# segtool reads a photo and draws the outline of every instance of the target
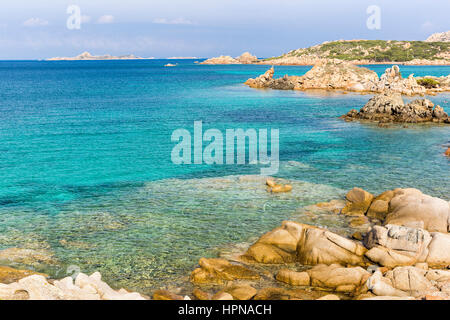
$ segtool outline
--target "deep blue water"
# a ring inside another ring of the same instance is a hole
[[[178,61],[178,67],[163,67],[167,60],[71,62],[0,61],[0,249],[14,246],[37,249],[44,247],[56,257],[59,266],[78,265],[85,272],[100,270],[112,283],[146,290],[189,271],[201,255],[214,255],[220,247],[235,242],[244,242],[291,216],[303,205],[342,196],[351,187],[360,186],[374,193],[397,187],[416,187],[427,193],[450,200],[450,161],[443,155],[444,145],[450,141],[450,128],[446,126],[419,126],[380,128],[374,125],[345,122],[337,118],[352,108],[360,109],[371,95],[294,92],[290,91],[256,90],[246,87],[243,82],[264,72],[269,67],[249,65],[207,66],[194,64],[194,60]],[[173,165],[170,156],[172,148],[171,133],[180,127],[193,131],[193,121],[203,120],[204,129],[268,128],[280,130],[280,178],[298,181],[300,192],[278,197],[269,196],[258,184],[224,181],[214,178],[228,176],[233,181],[243,174],[259,174],[259,167],[250,165],[241,166]],[[450,66],[400,66],[403,76],[449,75]],[[276,67],[276,76],[305,74],[311,67],[284,67]],[[450,95],[443,94],[429,98],[450,113]],[[367,66],[381,75],[388,66]],[[51,273],[59,272],[44,266],[36,266]]]

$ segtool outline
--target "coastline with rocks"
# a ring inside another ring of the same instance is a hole
[[[379,124],[388,123],[437,123],[450,124],[450,119],[448,115],[441,106],[437,105],[435,106],[433,102],[428,99],[417,99],[407,104],[405,104],[400,93],[385,92],[374,96],[369,100],[365,106],[358,111],[354,109],[350,110],[347,114],[341,117],[347,121],[362,120],[366,120],[379,123]]]
[[[400,189],[388,190],[378,195],[374,195],[360,188],[354,188],[348,192],[345,198],[308,206],[305,210],[337,217],[346,221],[354,232],[352,236],[338,234],[320,226],[292,221],[284,221],[281,226],[269,231],[242,252],[226,258],[201,258],[198,267],[190,274],[191,289],[175,292],[165,289],[155,290],[151,298],[158,300],[325,300],[450,300],[450,201],[426,195],[416,189]],[[46,275],[0,266],[0,299],[29,299],[136,300],[149,299],[150,297],[122,289],[114,290],[102,281],[99,272],[90,276],[80,273],[75,278],[67,277],[61,280],[49,280]],[[267,180],[268,191],[279,184],[272,178]],[[292,192],[291,187],[283,192]]]
[[[350,64],[359,65],[381,64],[414,65],[418,66],[429,65],[438,65],[443,66],[450,65],[450,43],[449,37],[450,31],[446,32],[433,34],[424,41],[368,40],[357,39],[353,40],[347,40],[327,41],[323,43],[306,48],[301,48],[290,51],[278,57],[259,59],[247,52],[245,54],[253,58],[244,62],[247,64],[274,65],[285,66],[304,66],[315,65],[324,60],[339,60]],[[206,60],[204,64],[240,64],[239,58],[234,59],[229,56],[220,56],[222,57],[213,58]]]
[[[261,75],[256,78],[247,80],[245,84],[252,88],[264,89],[267,88],[281,90],[328,90],[368,93],[379,93],[388,91],[410,96],[427,94],[432,95],[442,92],[446,92],[450,91],[450,75],[439,77],[415,77],[411,75],[406,78],[402,77],[399,66],[395,65],[390,68],[386,69],[384,74],[378,77],[377,73],[371,70],[338,60],[322,60],[317,64],[303,76],[290,76],[286,75],[281,78],[274,79],[274,69],[273,67]],[[430,81],[434,85],[427,85]]]

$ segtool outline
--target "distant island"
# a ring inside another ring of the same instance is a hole
[[[180,60],[185,59],[185,60],[200,59],[197,57],[169,57],[165,59],[170,60]]]
[[[434,34],[424,41],[371,40],[342,40],[325,42],[308,48],[302,48],[291,51],[280,56],[264,59],[254,59],[242,61],[238,58],[232,58],[229,56],[223,56],[206,60],[201,64],[247,64],[286,65],[314,65],[325,59],[336,59],[355,64],[373,64],[386,63],[410,65],[450,65],[450,31],[447,32]],[[254,57],[247,53],[245,54],[249,56]]]
[[[83,53],[77,56],[73,57],[56,57],[48,59],[46,60],[49,61],[64,61],[85,60],[134,60],[151,59],[155,59],[153,58],[144,58],[136,56],[132,54],[128,55],[116,56],[108,55],[110,54],[96,56],[91,54],[88,52],[83,52]]]

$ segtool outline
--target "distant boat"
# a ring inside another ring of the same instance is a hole
[[[169,63],[164,66],[166,67],[173,67],[177,66],[177,64],[173,64]]]

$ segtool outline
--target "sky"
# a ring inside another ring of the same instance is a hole
[[[450,0],[247,0],[30,0],[2,0],[0,15],[0,59],[44,59],[57,56],[74,56],[86,51],[96,55],[107,54],[117,55],[134,54],[143,57],[163,58],[176,56],[209,57],[223,55],[237,56],[248,50],[259,57],[277,56],[291,50],[339,39],[425,40],[432,33],[450,30]],[[379,25],[368,27],[367,20],[373,18],[374,11],[366,11],[372,6],[379,8]],[[79,10],[78,18],[73,20],[73,11],[68,12],[68,7],[75,5]],[[79,29],[67,26],[67,21],[81,21]]]

